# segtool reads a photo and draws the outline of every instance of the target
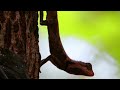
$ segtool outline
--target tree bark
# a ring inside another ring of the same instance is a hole
[[[19,56],[24,58],[25,64],[26,64],[28,68],[27,68],[26,72],[32,80],[33,79],[37,79],[39,78],[39,74],[40,64],[41,56],[39,52],[38,37],[39,39],[38,32],[38,22],[37,24],[38,18],[38,12],[36,11],[0,11],[0,48],[4,48],[8,49],[13,52],[19,55]]]

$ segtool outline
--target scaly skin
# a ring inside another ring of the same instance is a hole
[[[50,51],[51,55],[41,61],[41,66],[47,62],[49,60],[58,68],[65,71],[70,74],[78,75],[93,76],[94,76],[94,73],[92,69],[92,65],[89,63],[87,63],[79,61],[72,60],[66,53],[64,49],[60,38],[59,31],[59,27],[57,17],[57,11],[47,11],[47,15],[46,20],[43,20],[43,11],[40,11],[40,24],[43,25],[47,26],[49,38],[49,43]]]

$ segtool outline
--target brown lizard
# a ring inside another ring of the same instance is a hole
[[[26,69],[27,67],[23,60],[23,58],[13,52],[8,49],[4,48],[0,48],[0,79],[30,79],[28,75],[26,73]]]
[[[41,61],[41,66],[47,62],[49,60],[58,68],[65,71],[70,74],[79,75],[90,76],[94,76],[94,73],[92,69],[92,65],[89,63],[87,63],[79,61],[72,60],[66,53],[63,47],[60,37],[59,32],[59,28],[57,16],[57,11],[46,11],[47,13],[46,20],[43,20],[43,11],[40,11],[40,24],[43,25],[47,26],[48,31],[49,41],[50,53],[51,55]]]

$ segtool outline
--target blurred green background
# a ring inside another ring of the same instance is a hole
[[[93,44],[98,48],[106,51],[112,56],[120,63],[120,12],[118,11],[74,11],[70,12],[60,11],[59,13],[58,11],[59,18],[59,22],[61,35],[65,36],[70,35],[72,35],[76,37],[85,39],[89,42]]]
[[[58,11],[58,15],[59,25],[60,33],[61,37],[67,37],[71,36],[75,37],[79,39],[82,39],[93,45],[95,47],[102,52],[103,51],[107,52],[110,56],[114,58],[115,62],[117,62],[119,69],[120,59],[120,11]],[[46,30],[41,30],[41,32],[46,32]],[[39,28],[46,29],[46,27],[45,27],[41,27]]]

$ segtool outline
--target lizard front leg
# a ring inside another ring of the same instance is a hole
[[[40,67],[41,66],[51,59],[51,55],[48,56],[48,57],[42,60],[41,61]]]
[[[41,61],[41,62],[40,66],[44,65],[47,61],[51,61],[54,65],[59,66],[60,66],[61,62],[54,56],[53,55],[49,55],[48,57],[42,60]]]
[[[49,55],[48,57],[42,60],[41,61],[41,65],[40,63],[41,66],[47,62],[47,61],[51,61],[52,64],[56,66],[56,67],[65,71],[67,67],[66,68],[66,63],[61,62],[58,58],[53,55]]]

